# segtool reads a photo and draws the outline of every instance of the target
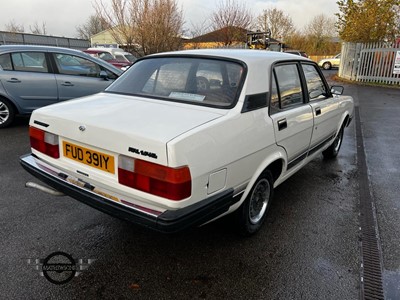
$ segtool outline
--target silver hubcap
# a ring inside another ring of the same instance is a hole
[[[8,108],[4,103],[0,101],[0,124],[2,124],[6,122],[8,120],[10,113]]]
[[[257,184],[253,190],[250,200],[249,213],[250,222],[253,224],[257,224],[262,218],[266,211],[269,199],[270,193],[270,185],[268,179],[261,179]]]

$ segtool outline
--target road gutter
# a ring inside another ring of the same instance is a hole
[[[369,179],[361,123],[359,108],[357,105],[355,108],[355,121],[357,148],[357,164],[359,172],[359,179],[360,211],[359,217],[360,227],[360,247],[361,257],[360,278],[361,284],[360,295],[360,299],[384,299],[383,281],[382,278],[383,268],[382,252],[376,215],[376,210]]]

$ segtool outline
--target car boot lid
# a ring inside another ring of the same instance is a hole
[[[177,136],[222,116],[224,111],[180,103],[171,104],[161,100],[155,100],[137,97],[120,95],[101,93],[95,95],[76,100],[69,101],[45,107],[34,111],[30,121],[30,125],[58,135],[63,139],[77,142],[83,145],[91,146],[120,154],[124,154],[161,164],[168,165],[166,144]]]

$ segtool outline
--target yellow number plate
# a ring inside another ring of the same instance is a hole
[[[70,159],[90,166],[113,174],[115,173],[114,161],[114,157],[100,152],[89,149],[67,142],[63,141],[63,152],[64,156]]]

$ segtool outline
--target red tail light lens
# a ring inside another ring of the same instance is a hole
[[[178,168],[172,168],[120,155],[119,159],[118,178],[120,184],[158,196],[177,201],[187,198],[191,195],[191,177],[189,168],[186,166]]]
[[[53,134],[34,127],[30,127],[29,130],[30,139],[30,143],[32,148],[49,156],[55,158],[59,158],[60,156],[59,151],[58,136]]]

